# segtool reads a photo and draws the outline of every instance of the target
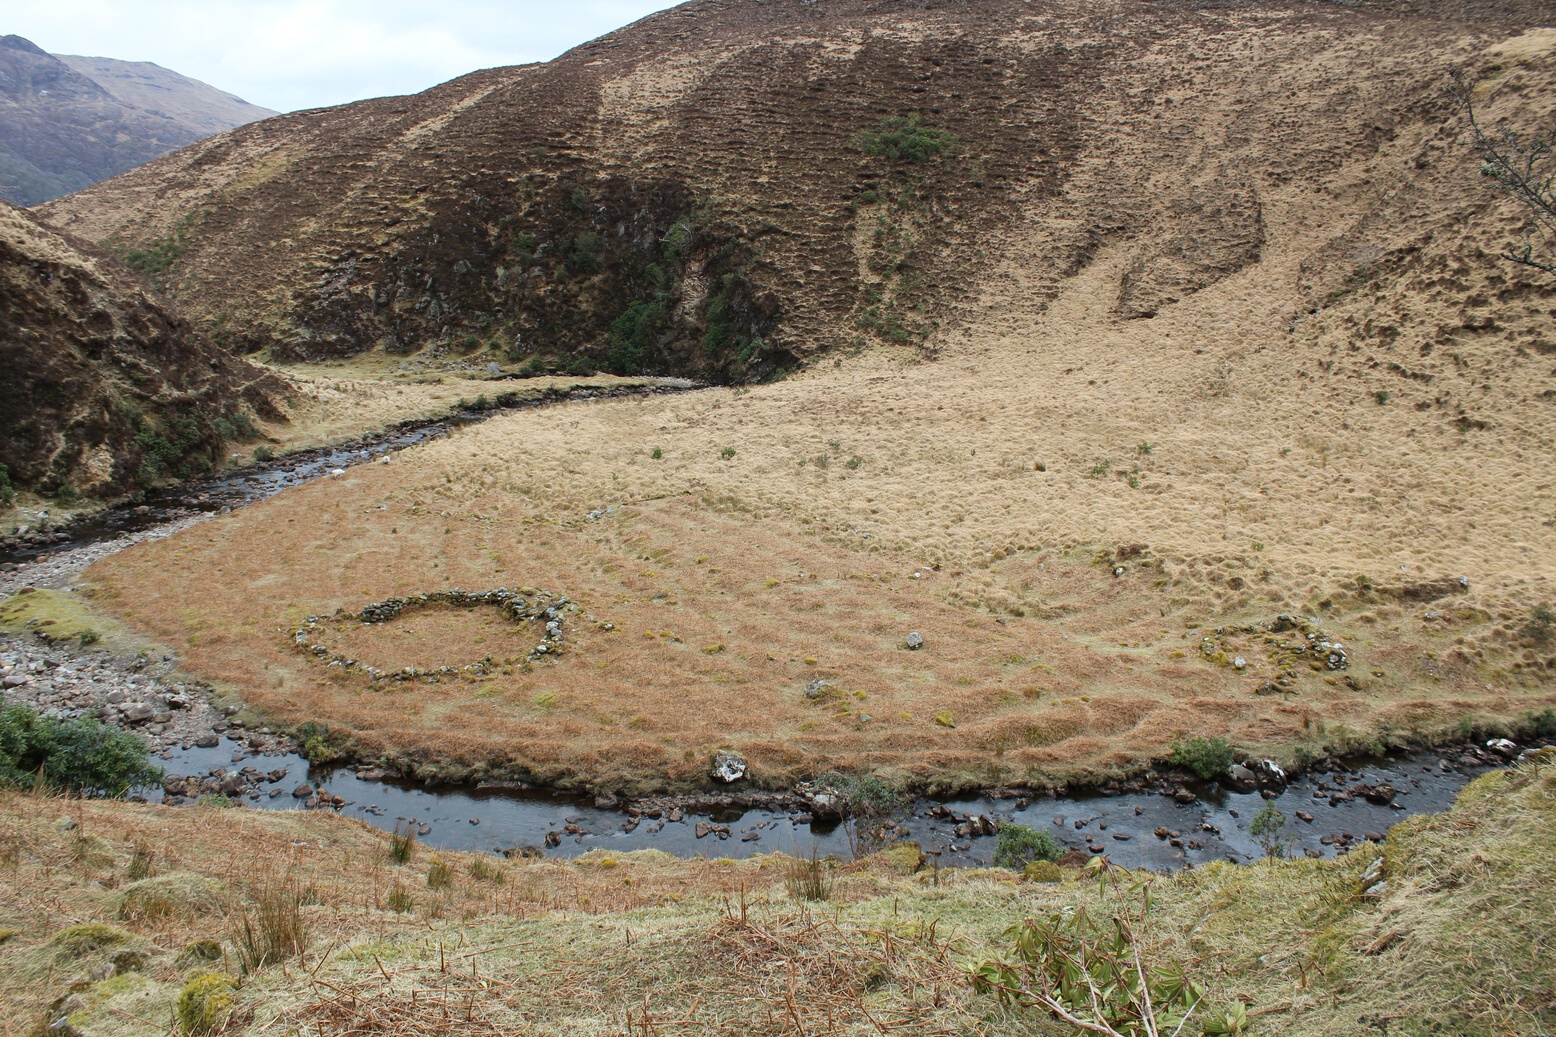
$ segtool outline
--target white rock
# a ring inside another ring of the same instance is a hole
[[[721,750],[715,754],[711,773],[714,778],[725,783],[732,783],[739,780],[745,776],[747,768],[747,762],[740,754],[725,750]]]

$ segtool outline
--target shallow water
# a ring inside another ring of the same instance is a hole
[[[291,791],[304,782],[348,801],[339,811],[390,831],[398,824],[414,824],[424,844],[441,849],[495,852],[544,844],[546,833],[574,823],[583,834],[567,834],[546,855],[570,857],[598,848],[619,851],[655,849],[681,857],[743,857],[769,852],[849,856],[851,849],[846,827],[814,825],[782,810],[732,808],[710,814],[687,813],[681,822],[640,821],[632,832],[622,830],[631,819],[620,810],[595,808],[592,801],[537,790],[428,788],[395,782],[362,780],[349,768],[312,767],[298,755],[249,756],[239,743],[226,740],[216,748],[176,751],[162,763],[170,775],[201,775],[252,767],[265,773],[285,769],[287,774],[241,804],[263,809],[303,809]],[[955,821],[928,815],[939,805],[957,814],[986,815],[1047,830],[1068,848],[1091,853],[1098,847],[1121,866],[1173,870],[1216,859],[1244,862],[1264,855],[1247,826],[1265,802],[1258,793],[1233,793],[1217,786],[1189,786],[1200,797],[1190,805],[1156,793],[1083,793],[1068,797],[1039,796],[1020,808],[1016,799],[967,798],[917,801],[896,837],[916,840],[946,867],[990,864],[996,839],[954,837]],[[1322,837],[1351,833],[1353,846],[1411,814],[1447,810],[1461,788],[1487,767],[1440,767],[1435,754],[1353,761],[1351,771],[1308,775],[1294,781],[1273,804],[1288,816],[1289,856],[1309,852],[1333,857],[1341,844],[1323,844]],[[1361,783],[1393,785],[1399,808],[1370,804],[1360,797],[1334,805],[1313,793],[1320,783],[1339,787]],[[729,837],[695,835],[698,821],[728,825]],[[1180,834],[1181,848],[1152,834],[1159,826]],[[1294,817],[1298,809],[1315,816],[1310,824]]]

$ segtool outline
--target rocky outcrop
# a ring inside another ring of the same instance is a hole
[[[48,229],[24,211],[0,201],[0,415],[0,459],[13,485],[70,499],[79,494],[115,496],[164,478],[208,472],[219,461],[223,440],[252,435],[254,417],[282,420],[286,387],[282,381],[212,345],[128,270],[95,250]]]
[[[0,37],[0,198],[21,205],[34,205],[96,183],[211,134],[276,114],[150,63],[50,55],[26,39],[15,35]]]

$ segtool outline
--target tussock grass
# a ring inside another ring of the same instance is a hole
[[[296,879],[284,879],[262,886],[251,902],[240,907],[236,922],[230,933],[240,968],[243,974],[255,972],[303,953],[308,943],[308,925],[303,913],[304,889]]]
[[[813,854],[807,858],[794,858],[785,864],[784,883],[789,895],[798,901],[819,902],[830,900],[833,889],[833,881],[827,864]]]
[[[415,827],[406,824],[397,824],[390,836],[388,855],[391,862],[398,865],[408,864],[415,854],[417,843],[417,835]]]

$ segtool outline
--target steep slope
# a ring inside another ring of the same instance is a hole
[[[14,35],[0,38],[0,198],[22,205],[33,205],[96,183],[210,134],[274,114],[154,65],[93,58],[57,58],[25,39]]]
[[[219,458],[223,439],[243,435],[253,411],[273,420],[283,416],[276,406],[286,391],[280,380],[210,345],[165,302],[147,294],[130,271],[49,229],[24,211],[0,202],[0,371],[0,414],[0,460],[13,484],[71,499],[77,494],[117,495],[166,475],[185,475],[209,469]]]
[[[734,378],[768,375],[820,351],[875,341],[935,350],[978,313],[979,284],[1014,276],[1034,311],[1109,246],[1130,251],[1112,299],[1120,316],[1144,317],[1261,260],[1270,193],[1303,188],[1328,201],[1345,189],[1344,220],[1360,220],[1398,191],[1457,191],[1426,203],[1427,224],[1449,226],[1485,201],[1433,165],[1389,165],[1390,184],[1356,185],[1359,169],[1405,147],[1436,148],[1411,136],[1453,112],[1445,90],[1448,67],[1550,11],[1437,14],[1396,5],[1260,4],[1221,8],[1001,0],[972,4],[704,0],[657,15],[542,65],[479,72],[422,94],[288,116],[226,134],[46,209],[50,218],[96,240],[175,255],[167,286],[197,321],[221,324],[233,343],[292,359],[496,345],[518,356]],[[954,150],[916,162],[865,153],[858,135],[909,114],[956,139]]]

